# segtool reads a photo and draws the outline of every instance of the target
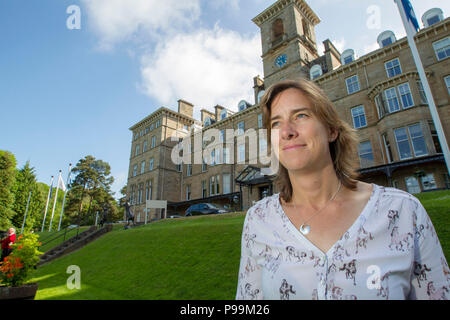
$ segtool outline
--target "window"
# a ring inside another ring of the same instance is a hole
[[[444,80],[445,80],[445,82],[449,96],[450,94],[450,75],[448,76],[446,76]]]
[[[443,12],[440,8],[432,8],[424,13],[422,17],[422,21],[424,25],[425,28],[429,27],[443,20],[444,19]]]
[[[412,176],[411,177],[407,177],[405,180],[407,189],[407,192],[412,194],[419,193],[421,192],[420,187],[416,177]]]
[[[151,141],[151,148],[155,148],[156,144],[156,136],[152,136]]]
[[[220,139],[219,137],[220,141],[220,142],[224,142],[225,138],[225,130],[220,130]]]
[[[400,160],[411,158],[413,157],[413,151],[415,157],[419,156],[428,155],[425,142],[420,124],[421,123],[419,123],[406,127],[400,128],[394,130],[395,135],[400,158]]]
[[[261,112],[259,115],[258,113],[258,128],[262,128],[263,126],[263,116]]]
[[[223,174],[223,193],[226,194],[231,193],[231,174]]]
[[[149,127],[146,127],[145,129],[145,133],[146,135],[149,131]]]
[[[434,16],[428,19],[427,20],[428,25],[430,26],[440,21],[441,21],[439,16],[437,15],[435,16]]]
[[[177,164],[176,168],[177,172],[182,172],[182,164]]]
[[[379,94],[375,96],[375,104],[376,106],[379,119],[383,118],[386,113],[387,113],[385,103],[383,98],[381,94]]]
[[[140,144],[136,145],[135,152],[135,156],[137,156],[139,154],[140,150],[140,145],[138,145]]]
[[[138,166],[136,163],[133,167],[133,177],[137,175],[137,172]]]
[[[223,162],[227,164],[231,164],[230,154],[229,152],[229,148],[225,147],[224,149],[223,147]]]
[[[448,37],[446,38],[441,40],[434,43],[433,42],[433,47],[438,61],[442,60],[450,56],[450,37]]]
[[[259,140],[259,153],[260,157],[263,156],[267,155],[267,140],[264,138],[260,137]]]
[[[409,158],[413,157],[412,156],[410,145],[408,139],[407,129],[405,128],[401,128],[394,130],[395,135],[400,158],[401,160]]]
[[[220,112],[220,120],[224,120],[227,116],[227,111],[228,110],[224,109]]]
[[[146,152],[147,151],[148,141],[144,141],[143,146],[143,152]]]
[[[384,91],[385,93],[386,99],[390,113],[400,110],[399,102],[395,88],[391,88]]]
[[[215,176],[211,176],[210,179],[209,183],[210,195],[211,196],[215,194],[214,192],[215,186]]]
[[[146,161],[142,161],[141,164],[141,173],[140,171],[141,174],[145,173],[145,167]]]
[[[146,182],[146,200],[151,200],[152,198],[152,181],[150,180]]]
[[[352,115],[354,128],[358,128],[365,127],[366,125],[366,120],[365,116],[364,107],[362,104],[361,106],[355,107],[351,109],[351,113]]]
[[[149,169],[151,172],[154,168],[154,158],[151,158],[149,161]]]
[[[156,121],[156,128],[158,128],[161,124],[161,120],[160,119]]]
[[[202,198],[206,198],[207,196],[207,189],[206,182],[204,179],[202,182]]]
[[[245,125],[244,121],[240,122],[238,124],[238,135],[240,135],[244,134],[245,126]]]
[[[220,175],[216,175],[216,180],[215,178],[216,184],[216,194],[220,194]]]
[[[192,164],[187,164],[187,176],[191,176],[192,174]]]
[[[442,153],[442,149],[440,144],[437,132],[433,121],[428,121],[429,127],[430,127],[430,131],[435,149],[436,153]]]
[[[238,145],[238,157],[237,162],[240,163],[245,162],[245,144],[240,144],[242,145]]]
[[[382,135],[383,142],[387,159],[388,163],[391,163],[393,160],[392,152],[390,142],[388,138],[387,133],[386,133]]]
[[[420,80],[419,80],[416,82],[420,98],[422,104],[428,104],[424,89],[422,84]]]
[[[373,153],[370,141],[360,142],[358,149],[360,162],[361,168],[365,168],[370,167],[374,165],[374,162]]]
[[[213,166],[215,165],[215,149],[213,149],[210,154],[210,165]]]
[[[186,185],[186,200],[191,200],[191,185]]]
[[[388,78],[393,77],[402,73],[402,72],[398,57],[396,59],[389,61],[385,63],[385,67],[387,74]]]
[[[319,77],[323,74],[322,67],[320,65],[316,64],[312,66],[310,70],[310,79],[312,80]]]
[[[141,182],[138,186],[138,198],[137,203],[139,204],[143,203],[144,199],[143,196],[144,184],[142,183]]]
[[[154,124],[153,122],[150,126],[150,131],[153,131],[154,129]]]
[[[378,35],[377,41],[380,47],[381,48],[385,47],[395,42],[396,40],[395,34],[391,31],[390,30],[382,32],[379,36]]]
[[[402,105],[403,108],[408,108],[414,105],[409,85],[409,83],[405,83],[403,84],[402,84],[397,87],[399,92],[400,98]]]
[[[202,172],[206,172],[207,170],[207,165],[204,159],[203,158],[202,168]]]
[[[284,31],[283,20],[279,18],[275,20],[275,21],[272,25],[272,27],[273,41],[284,34]]]
[[[353,62],[355,59],[354,50],[352,49],[346,49],[341,55],[341,64],[344,65]]]
[[[130,202],[132,205],[135,204],[136,196],[135,191],[136,193],[136,186],[134,185],[131,186]]]
[[[412,125],[408,126],[409,131],[412,142],[414,152],[415,156],[421,156],[426,155],[428,154],[425,141],[420,123],[419,123]]]
[[[346,79],[346,82],[348,94],[351,94],[360,90],[358,78],[358,76],[356,75]]]
[[[426,175],[420,178],[423,190],[429,190],[436,189],[436,185],[435,181],[434,176],[431,172],[430,174],[426,174]]]

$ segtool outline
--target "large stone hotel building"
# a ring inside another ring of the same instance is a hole
[[[162,107],[131,127],[132,137],[127,193],[137,222],[164,217],[160,209],[151,209],[146,217],[145,200],[168,200],[168,214],[183,214],[187,207],[195,203],[206,202],[219,204],[238,210],[246,210],[256,201],[267,195],[278,192],[272,176],[261,174],[262,163],[251,148],[256,148],[259,155],[267,149],[265,137],[257,134],[262,127],[262,116],[258,103],[265,89],[279,80],[306,77],[316,82],[334,103],[341,117],[357,130],[359,138],[359,153],[354,155],[360,159],[360,180],[386,186],[392,186],[413,193],[446,188],[450,188],[450,180],[437,134],[413,58],[406,38],[398,39],[392,31],[384,31],[378,36],[379,49],[358,58],[350,48],[340,53],[329,40],[325,40],[323,56],[318,50],[314,28],[321,21],[304,0],[279,0],[252,20],[261,30],[264,78],[254,77],[254,102],[240,101],[237,113],[219,105],[214,107],[215,113],[202,108],[200,121],[193,118],[193,104],[180,99],[176,111]],[[433,7],[422,16],[422,29],[416,34],[415,39],[427,76],[447,141],[450,141],[450,19],[444,17],[442,10]],[[194,160],[195,156],[210,146],[208,141],[202,143],[202,135],[209,129],[217,129],[220,144],[224,146],[223,151],[212,152],[206,164]],[[172,154],[191,158],[191,164],[172,162]],[[187,136],[192,143],[185,143],[183,151],[176,150],[179,141]],[[246,134],[254,128],[255,136]]]

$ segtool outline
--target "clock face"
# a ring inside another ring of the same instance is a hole
[[[281,68],[282,67],[287,63],[287,55],[285,54],[283,54],[279,56],[275,59],[275,64],[276,66]]]

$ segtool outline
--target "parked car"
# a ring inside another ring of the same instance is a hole
[[[214,204],[208,203],[201,203],[199,204],[195,204],[190,206],[186,211],[185,216],[193,216],[209,214],[220,214],[230,212],[230,211],[224,208]]]
[[[167,217],[170,219],[176,218],[180,218],[184,216],[176,215],[171,215]]]

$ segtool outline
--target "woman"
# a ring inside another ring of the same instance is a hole
[[[366,183],[356,180],[358,164],[356,132],[340,119],[332,103],[314,83],[305,80],[297,81],[285,80],[270,87],[261,100],[264,122],[268,132],[268,141],[280,162],[276,181],[280,192],[259,201],[248,210],[243,229],[237,299],[448,299],[450,278],[449,268],[433,226],[424,208],[415,197],[401,190]]]
[[[4,258],[6,258],[12,251],[12,247],[11,247],[15,242],[16,239],[15,230],[14,228],[9,228],[8,231],[8,236],[3,239],[2,240],[2,249],[1,262],[3,262]]]

